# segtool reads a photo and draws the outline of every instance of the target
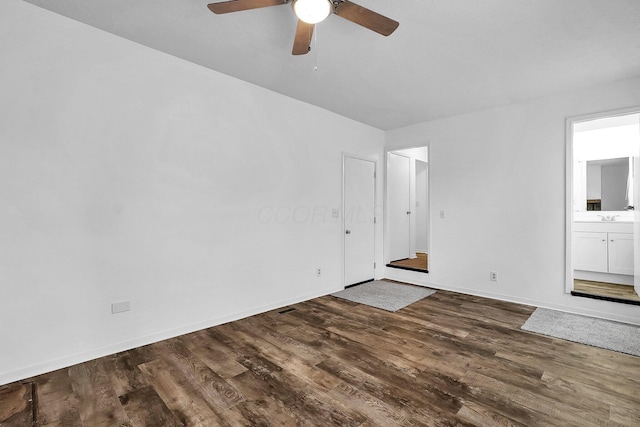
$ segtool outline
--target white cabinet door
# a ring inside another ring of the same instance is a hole
[[[634,244],[633,233],[608,233],[608,252],[609,272],[613,273],[630,275],[634,275]]]
[[[388,217],[384,220],[389,222],[389,260],[392,261],[406,259],[411,256],[410,223],[410,214],[411,210],[410,201],[410,184],[411,180],[410,169],[410,158],[389,152],[388,159],[388,167],[387,171],[388,177],[387,183]]]
[[[599,272],[608,272],[607,233],[601,232],[574,232],[574,269],[581,270]]]

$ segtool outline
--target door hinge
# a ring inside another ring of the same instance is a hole
[[[376,267],[376,263],[374,261],[374,270]]]
[[[376,171],[375,170],[373,176],[374,178],[375,179],[377,175]]]
[[[375,217],[374,216],[373,221],[374,224],[377,223],[377,218]]]

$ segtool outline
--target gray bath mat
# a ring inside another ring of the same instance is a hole
[[[584,316],[541,308],[537,308],[523,325],[521,329],[571,341],[590,345],[633,355],[640,356],[640,327],[623,323]]]
[[[378,280],[351,287],[339,292],[332,294],[333,296],[355,302],[394,312],[399,310],[436,292],[435,290],[417,286],[395,283],[382,280]]]

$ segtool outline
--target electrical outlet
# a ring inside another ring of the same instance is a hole
[[[111,308],[112,314],[115,314],[130,311],[130,301],[124,301],[120,302],[114,303],[111,304]]]
[[[445,218],[445,212],[444,210],[440,210],[440,218],[443,219]]]
[[[317,277],[321,277],[321,268],[317,268],[316,271],[316,275]]]
[[[493,281],[497,282],[498,280],[498,273],[494,271],[491,271],[490,274],[490,280]]]

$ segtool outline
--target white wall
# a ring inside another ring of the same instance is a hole
[[[436,287],[559,309],[640,324],[640,307],[575,297],[565,294],[565,122],[568,117],[640,105],[640,77],[566,94],[424,123],[387,132],[386,137],[387,150],[392,150],[430,143],[429,157],[431,205],[431,230],[429,274],[386,268],[387,277]],[[489,271],[499,272],[499,282],[489,282]],[[433,213],[445,212],[444,220]]]
[[[342,287],[341,220],[331,218],[331,208],[341,207],[341,151],[374,158],[381,169],[384,140],[383,132],[100,31],[17,0],[0,2],[0,294],[0,384],[110,353],[338,290]],[[111,315],[111,302],[131,300],[131,312]],[[322,267],[323,277],[315,277],[315,267]],[[382,248],[381,223],[376,244]],[[382,263],[381,249],[377,255],[378,266]]]

